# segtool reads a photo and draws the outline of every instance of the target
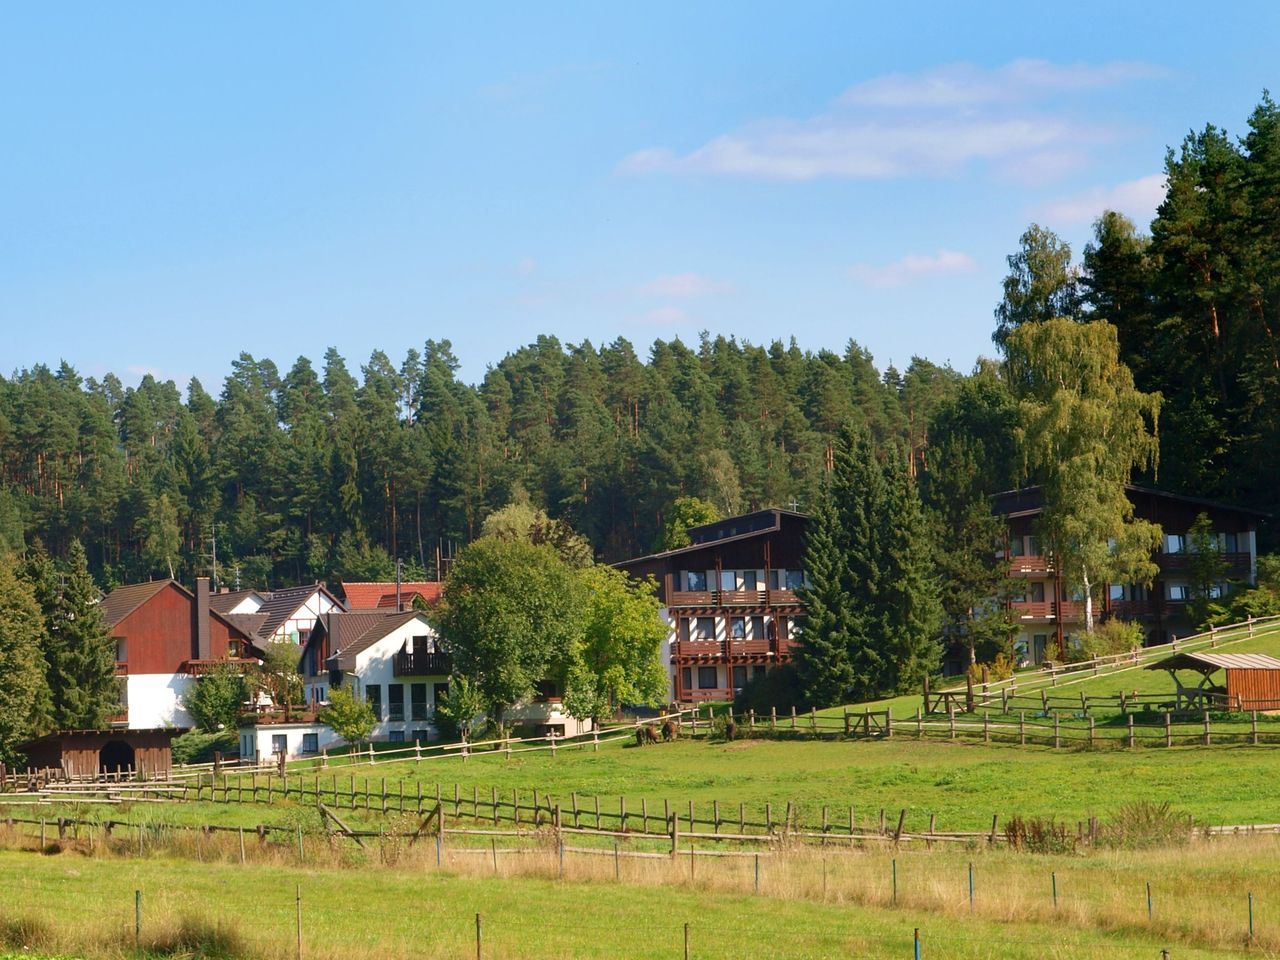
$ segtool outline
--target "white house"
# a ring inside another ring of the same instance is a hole
[[[344,742],[329,726],[316,722],[299,721],[294,723],[274,723],[240,727],[239,734],[241,759],[248,762],[274,760],[281,752],[289,759],[313,756],[323,751],[342,746]]]
[[[317,583],[267,592],[249,590],[214,594],[211,600],[211,608],[233,620],[244,628],[252,630],[261,642],[291,642],[301,646],[305,644],[319,617],[329,612],[339,612],[344,609],[340,601],[322,584]]]

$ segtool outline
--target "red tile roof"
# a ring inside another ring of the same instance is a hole
[[[344,582],[342,588],[348,610],[356,611],[395,607],[396,586],[395,582]],[[439,600],[443,586],[442,582],[426,581],[424,582],[403,582],[400,586],[401,603],[407,608],[411,607],[416,595],[429,605],[433,605]]]

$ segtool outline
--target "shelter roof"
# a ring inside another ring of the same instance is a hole
[[[1185,669],[1203,672],[1219,669],[1280,670],[1280,659],[1262,654],[1216,653],[1182,652],[1145,667],[1152,670],[1172,670]]]

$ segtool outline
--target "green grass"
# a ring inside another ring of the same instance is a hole
[[[464,958],[475,955],[475,914],[482,914],[484,955],[488,960],[562,958],[652,960],[682,956],[685,923],[689,923],[691,958],[763,956],[785,960],[909,958],[914,928],[920,928],[924,957],[1099,960],[1158,956],[1164,947],[1180,960],[1272,955],[1280,941],[1275,934],[1276,844],[1255,851],[1243,844],[1205,849],[1194,859],[1164,852],[1102,855],[1072,860],[990,853],[899,854],[899,900],[893,905],[888,855],[847,854],[767,863],[761,896],[751,894],[750,865],[739,861],[710,864],[694,882],[669,874],[667,865],[629,867],[620,884],[607,875],[575,874],[560,882],[550,872],[553,861],[525,865],[523,875],[484,876],[484,867],[443,871],[404,862],[353,870],[192,862],[165,858],[132,860],[0,851],[0,874],[7,879],[0,911],[0,954],[116,958],[133,952],[134,890],[141,890],[143,954],[286,958],[295,952],[295,890],[302,893],[303,958],[313,960],[351,956]],[[1243,899],[1249,889],[1267,891],[1257,905],[1259,940],[1252,952],[1245,950]],[[971,914],[967,898],[967,863],[974,860],[977,898]],[[1154,879],[1156,914],[1146,919],[1144,879]],[[1055,910],[1049,898],[1048,873],[1057,870],[1061,903]],[[173,948],[183,927],[189,932],[180,950]]]

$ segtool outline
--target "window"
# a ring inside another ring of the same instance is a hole
[[[781,571],[777,569],[770,569],[768,576],[768,583],[769,589],[774,590],[780,589],[780,577]]]
[[[388,700],[389,714],[388,719],[392,721],[404,721],[404,684],[390,684],[388,687]]]
[[[759,589],[757,575],[757,571],[753,569],[751,570],[746,570],[742,572],[742,584],[741,589],[745,591],[755,591]]]
[[[383,720],[381,689],[381,685],[371,684],[366,686],[366,698],[372,710],[375,721],[379,721]]]
[[[1039,603],[1045,602],[1045,584],[1042,582],[1034,582],[1030,584],[1030,598],[1032,602]]]
[[[787,570],[785,582],[787,590],[795,590],[801,588],[804,583],[804,578],[803,571],[795,570]]]
[[[764,620],[763,616],[755,616],[751,618],[751,635],[753,639],[763,639],[766,637]]]
[[[1126,599],[1125,594],[1125,586],[1122,584],[1110,584],[1109,589],[1109,596],[1111,601],[1123,601]]]
[[[767,669],[764,665],[755,665],[752,669],[752,679],[757,680],[763,679],[765,677]]]
[[[733,687],[737,690],[742,688],[747,684],[748,678],[748,668],[744,665],[736,665],[732,667]]]
[[[1188,589],[1186,585],[1169,583],[1167,586],[1168,592],[1168,599],[1171,601],[1184,601],[1188,599]]]
[[[1186,547],[1185,535],[1180,534],[1167,534],[1165,537],[1165,552],[1169,554],[1179,554],[1184,552]]]
[[[427,691],[425,683],[413,683],[410,688],[411,694],[411,719],[419,721],[428,719],[427,708]]]
[[[283,734],[273,734],[271,739],[272,745],[272,754],[282,754],[287,753],[287,735]]]
[[[301,752],[304,754],[315,754],[319,752],[318,737],[318,733],[303,733]]]
[[[687,588],[688,591],[699,592],[706,591],[707,587],[706,579],[706,575],[704,571],[688,571],[685,573]]]
[[[732,639],[746,639],[746,619],[742,617],[732,617],[730,620],[730,635]]]
[[[389,732],[389,742],[394,743],[405,743],[405,735],[403,730],[394,730]]]
[[[720,573],[720,591],[733,591],[737,589],[737,576],[734,570],[722,570]]]
[[[416,728],[411,732],[415,743],[426,743],[430,740],[429,730],[425,728]]]
[[[127,649],[127,640],[124,638],[116,638],[116,649],[115,658],[117,662],[126,662],[128,658]]]
[[[1020,536],[1011,536],[1009,543],[1009,553],[1010,557],[1020,557],[1025,555],[1024,544],[1024,539]]]
[[[1239,539],[1237,533],[1224,533],[1219,535],[1219,541],[1221,552],[1230,553],[1234,553],[1239,552]]]
[[[1030,535],[1027,539],[1027,548],[1026,555],[1039,557],[1041,554],[1041,550],[1038,538]]]
[[[692,639],[697,640],[715,640],[715,622],[713,617],[697,617],[693,623],[693,634]]]
[[[692,668],[688,667],[683,667],[681,670],[681,686],[683,690],[688,690],[692,689]]]
[[[699,689],[715,689],[718,683],[717,668],[713,666],[703,666],[698,668],[698,685]]]
[[[1224,585],[1220,584],[1210,584],[1207,590],[1208,597],[1211,599],[1219,599],[1226,593]]]

